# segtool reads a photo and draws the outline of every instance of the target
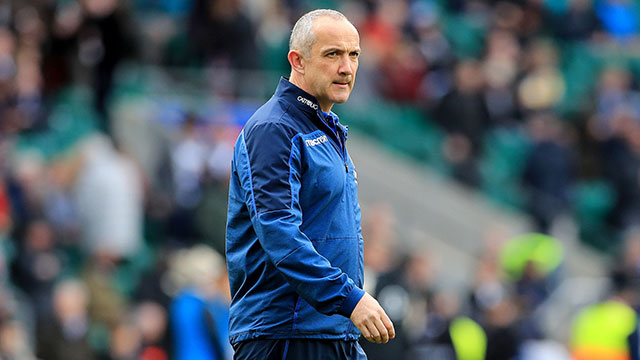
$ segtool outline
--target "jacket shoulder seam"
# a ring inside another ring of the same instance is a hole
[[[293,151],[293,142],[295,138],[302,134],[292,126],[281,120],[287,113],[292,104],[285,104],[286,106],[276,121],[265,122],[259,123],[254,125],[254,127],[259,126],[265,126],[271,124],[280,124],[292,130],[295,134],[294,136],[289,138],[291,145],[289,149],[289,167]],[[248,149],[246,143],[245,137],[243,135],[242,140],[243,144],[246,151],[247,162],[249,183],[251,202],[254,212],[257,216],[272,211],[282,210],[283,209],[270,210],[259,212],[257,208],[254,191],[254,186],[252,173],[251,162],[249,158]],[[291,171],[289,168],[289,183],[291,192],[292,194],[293,190],[291,187]],[[291,194],[291,203],[293,203],[293,195]],[[287,211],[292,208],[291,206]]]
[[[292,179],[293,175],[292,168],[292,164],[294,153],[295,140],[303,135],[301,133],[297,133],[291,140],[291,146],[289,160],[288,162],[289,166],[289,178],[288,180],[290,188],[291,198],[290,209],[293,209],[295,196],[294,195],[293,183]]]

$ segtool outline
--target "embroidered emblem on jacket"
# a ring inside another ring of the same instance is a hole
[[[315,110],[317,110],[319,106],[310,100],[301,96],[298,96],[297,99],[299,101]]]
[[[309,139],[305,140],[306,145],[312,147],[310,146],[315,146],[326,142],[329,140],[325,134],[314,139]]]

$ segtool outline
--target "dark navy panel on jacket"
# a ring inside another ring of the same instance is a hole
[[[335,132],[327,125],[314,97],[282,78],[274,95],[247,122],[235,145],[230,183],[226,243],[226,251],[232,298],[230,309],[230,339],[232,343],[256,338],[273,339],[298,338],[355,340],[361,334],[348,318],[363,294],[363,250],[355,168],[345,148],[347,129],[339,123]]]

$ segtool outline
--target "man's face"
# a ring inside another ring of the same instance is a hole
[[[314,20],[313,27],[316,39],[312,47],[310,57],[305,57],[304,78],[311,95],[315,96],[324,111],[329,111],[334,103],[343,103],[347,101],[354,85],[360,51],[359,42],[359,36],[355,28],[349,22],[328,17],[321,17]]]

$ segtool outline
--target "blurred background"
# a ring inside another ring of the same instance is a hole
[[[349,102],[333,109],[350,128],[349,150],[358,169],[365,241],[366,289],[377,297],[394,322],[399,337],[386,345],[363,344],[371,359],[570,359],[637,359],[637,319],[640,255],[640,0],[0,0],[0,359],[231,359],[227,328],[229,293],[223,253],[227,187],[233,144],[245,121],[274,91],[279,77],[290,74],[286,56],[291,25],[306,11],[317,8],[338,8],[359,28],[362,51],[356,86]]]

